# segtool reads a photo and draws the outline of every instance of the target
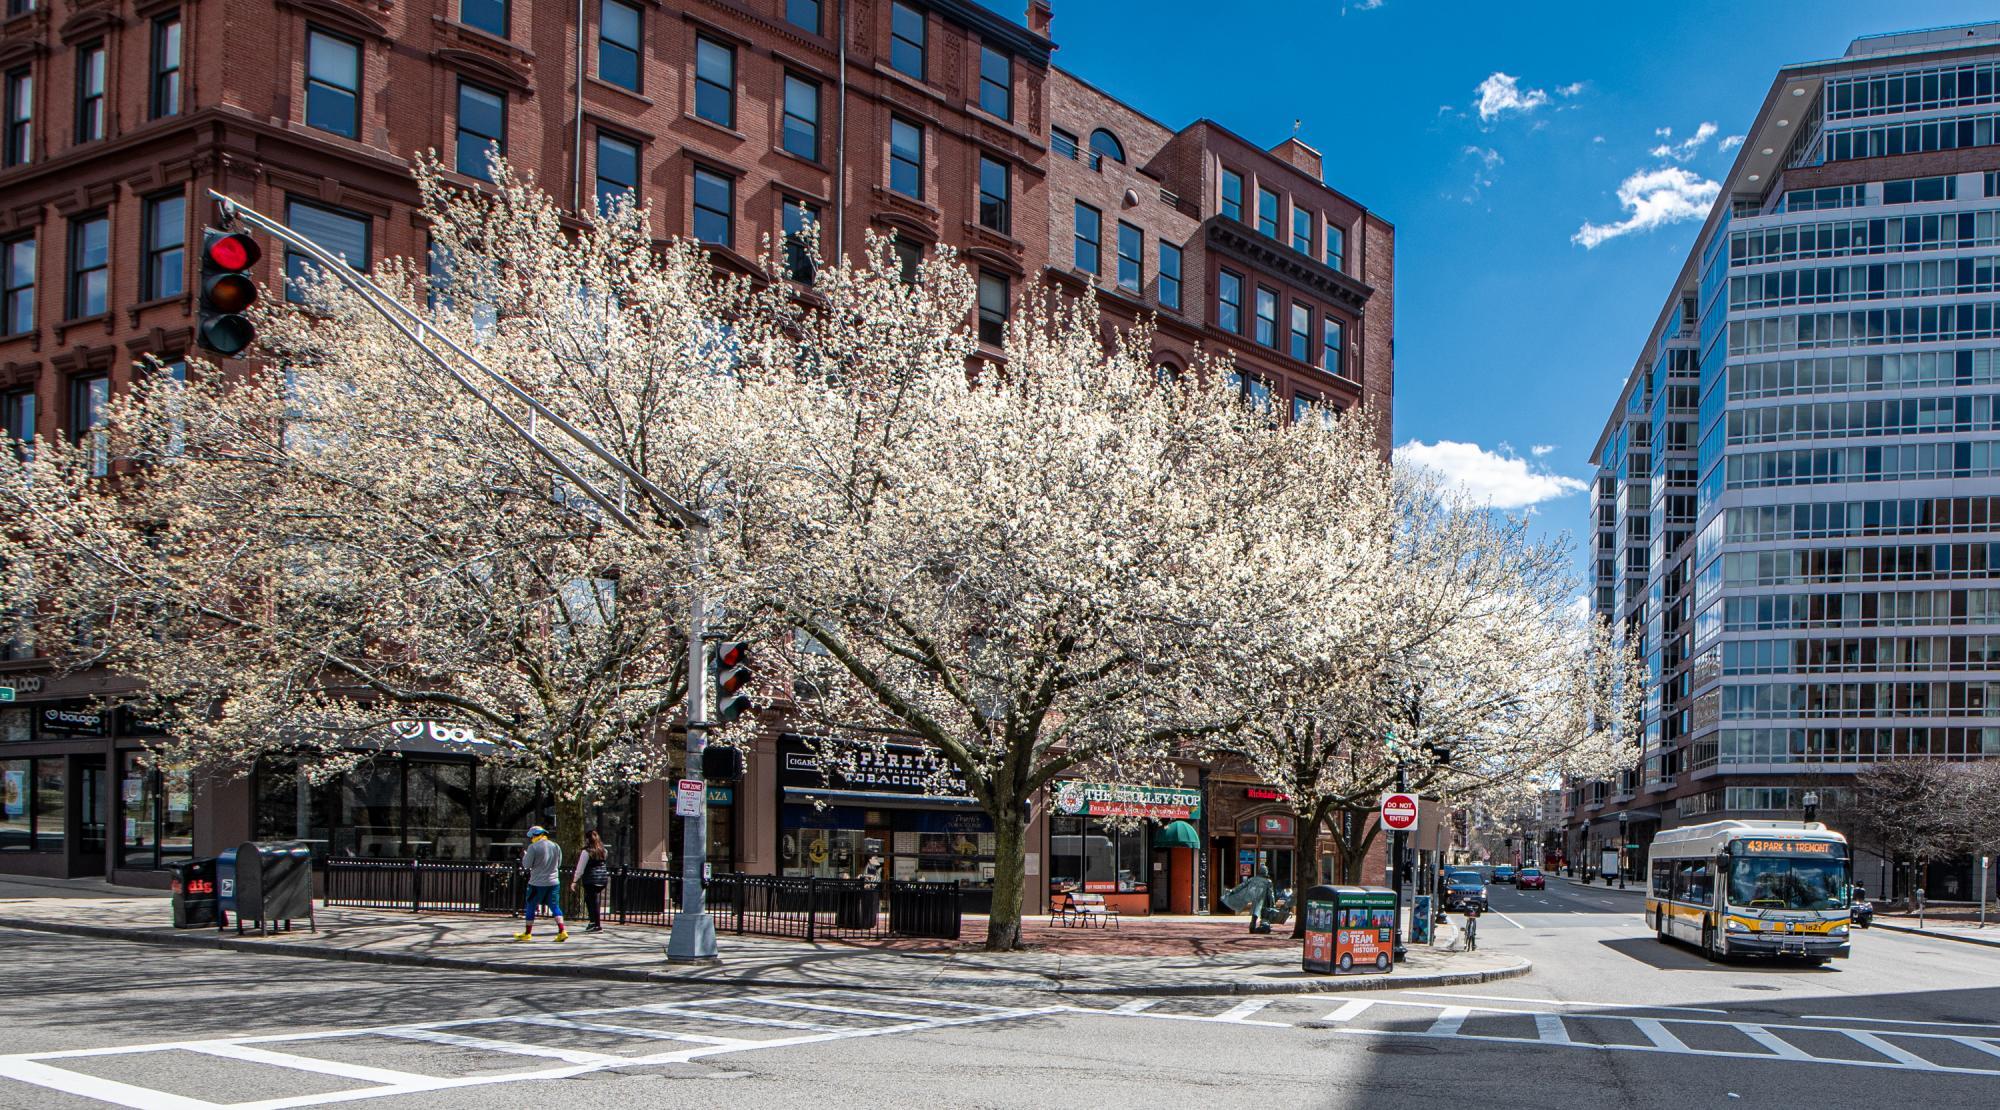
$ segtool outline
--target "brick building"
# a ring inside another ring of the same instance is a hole
[[[657,235],[701,238],[721,266],[742,270],[809,220],[850,255],[873,233],[894,233],[904,253],[951,244],[979,274],[982,320],[996,324],[1046,280],[1099,297],[1113,323],[1156,315],[1161,364],[1183,370],[1199,345],[1235,354],[1246,395],[1283,415],[1372,404],[1387,417],[1393,386],[1393,229],[1321,180],[1320,155],[1293,139],[1268,152],[1207,120],[1174,131],[1052,65],[1051,8],[1032,0],[1022,23],[965,0],[422,0],[392,5],[381,0],[7,0],[0,50],[0,415],[13,436],[79,434],[147,352],[176,373],[192,342],[193,251],[215,188],[280,217],[362,266],[428,249],[410,169],[417,152],[433,150],[466,187],[479,187],[494,149],[582,214],[613,193],[633,191],[651,205]],[[97,677],[57,678],[36,665],[32,644],[0,645],[0,678],[21,700],[0,710],[0,763],[8,790],[0,831],[0,871],[151,881],[165,862],[258,836],[293,835],[351,853],[499,855],[547,800],[497,780],[442,737],[401,738],[399,759],[316,787],[275,771],[232,782],[195,783],[142,768],[139,723],[89,708]],[[717,864],[757,872],[831,865],[865,838],[913,848],[983,836],[958,799],[898,799],[885,776],[845,829],[796,810],[812,789],[792,775],[777,724],[741,785],[714,795]],[[674,851],[665,783],[654,783],[598,813],[627,862],[657,861]],[[1113,846],[1120,893],[1143,894],[1155,859],[1150,844]],[[1051,875],[1060,848],[1041,815],[1032,834]],[[1190,874],[1174,876],[1174,908],[1205,902]],[[262,265],[273,292],[289,264],[275,248]],[[1093,255],[1077,219],[1086,208],[1099,220]],[[977,851],[958,875],[978,881]],[[447,840],[421,829],[465,826]],[[245,65],[245,43],[268,51]]]

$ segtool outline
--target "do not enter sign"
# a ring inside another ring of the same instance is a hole
[[[1419,811],[1418,798],[1414,795],[1406,793],[1391,793],[1383,796],[1380,807],[1380,816],[1383,825],[1394,831],[1407,831],[1417,824]]]

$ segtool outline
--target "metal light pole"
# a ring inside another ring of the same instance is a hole
[[[690,589],[687,742],[690,776],[700,779],[699,756],[705,747],[706,609],[699,583],[711,523],[706,515],[675,498],[585,432],[551,410],[351,266],[344,259],[276,219],[263,214],[218,191],[209,190],[226,225],[239,219],[268,233],[305,254],[358,295],[427,358],[488,409],[503,424],[545,460],[568,483],[582,493],[622,527],[657,544],[657,533],[626,512],[623,497],[614,497],[582,476],[560,453],[550,448],[443,354],[447,351],[481,374],[505,396],[511,396],[581,449],[603,463],[652,502],[657,513],[687,537],[696,574]],[[669,959],[714,959],[717,953],[713,923],[705,911],[702,883],[706,860],[705,805],[701,814],[687,819],[684,847],[684,897],[669,940]]]
[[[1405,930],[1402,925],[1405,896],[1404,887],[1404,875],[1406,844],[1405,834],[1402,830],[1392,830],[1391,863],[1393,888],[1395,893],[1397,926],[1391,955],[1399,962],[1406,957]],[[1408,788],[1407,770],[1401,755],[1397,752],[1397,793],[1405,793]]]
[[[1618,833],[1619,839],[1617,856],[1618,862],[1618,885],[1621,890],[1626,889],[1627,853],[1627,846],[1629,841],[1628,826],[1629,813],[1621,810],[1618,816]]]

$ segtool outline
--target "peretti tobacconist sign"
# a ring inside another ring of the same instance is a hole
[[[820,741],[824,761],[806,741],[794,735],[781,738],[780,786],[806,790],[820,789],[949,797],[970,797],[963,780],[936,751],[917,745],[895,743],[876,745],[850,740]]]
[[[1191,788],[1147,786],[1063,780],[1057,784],[1053,809],[1059,814],[1150,818],[1168,820],[1198,818],[1201,807],[1201,791]]]

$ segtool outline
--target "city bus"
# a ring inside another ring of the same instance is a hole
[[[1807,958],[1819,962],[1850,955],[1850,855],[1845,837],[1815,822],[1724,820],[1662,832],[1650,844],[1646,919],[1662,942],[1677,940],[1696,945],[1712,959],[1741,954]]]

